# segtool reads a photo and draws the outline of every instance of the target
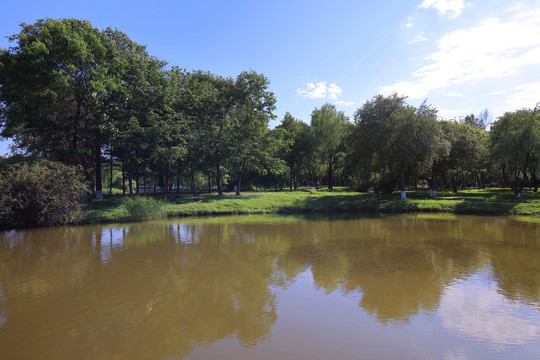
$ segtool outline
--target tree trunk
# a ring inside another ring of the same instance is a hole
[[[531,178],[534,189],[533,191],[536,192],[538,191],[538,182],[536,174],[536,170],[534,167],[530,170],[531,174]]]
[[[125,184],[125,171],[123,162],[121,167],[122,175],[122,189],[123,195],[124,197],[126,193]]]
[[[131,165],[128,169],[127,174],[128,172],[128,176],[129,194],[132,198],[133,196],[133,188],[132,183],[133,179],[132,174],[132,168]]]
[[[328,185],[329,191],[333,191],[333,156],[330,156],[328,166]]]
[[[238,174],[237,187],[235,195],[239,195],[238,196],[240,195],[241,178],[241,173]]]
[[[290,175],[289,179],[290,191],[294,190],[293,189],[294,169],[294,168],[291,164],[290,169]]]
[[[98,143],[95,148],[95,173],[96,171],[95,179],[96,195],[96,199],[103,199],[102,187],[101,158],[101,147]]]
[[[400,169],[400,176],[399,174],[400,179],[400,183],[401,199],[407,199],[406,195],[405,186],[405,171],[404,169]]]
[[[158,187],[162,192],[166,192],[166,188],[165,177],[163,173],[158,173]]]
[[[507,178],[506,170],[506,166],[504,163],[501,167],[502,174],[502,178],[503,186],[506,187],[509,182]]]
[[[433,177],[428,179],[428,182],[430,190],[430,197],[436,197],[436,190],[435,181]]]
[[[218,195],[222,195],[221,182],[221,173],[220,164],[217,164],[216,169],[216,181],[217,185]]]
[[[240,168],[240,170],[238,173],[238,177],[237,186],[236,195],[240,195],[240,190],[242,175],[244,169],[246,164],[246,160],[244,159]]]
[[[147,181],[146,172],[143,176],[143,193],[146,194],[146,187]]]
[[[164,193],[166,196],[169,192],[170,171],[170,167],[168,161],[165,165],[164,176]]]
[[[458,192],[458,189],[457,189],[459,181],[459,176],[457,174],[453,174],[451,177],[452,185],[453,192],[456,193]]]
[[[192,194],[195,195],[196,193],[195,176],[194,166],[192,162],[190,164],[190,168],[191,182]]]
[[[110,182],[109,191],[109,195],[112,195],[113,177],[113,159],[112,152],[111,150],[110,159]]]
[[[181,169],[180,162],[178,163],[177,172],[177,194],[181,193],[180,192],[180,183],[181,173]]]

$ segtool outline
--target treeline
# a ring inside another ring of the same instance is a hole
[[[385,194],[400,189],[402,198],[406,198],[406,187],[422,185],[429,187],[431,196],[435,196],[438,188],[451,189],[455,192],[466,187],[482,188],[488,186],[511,187],[519,198],[524,187],[528,186],[537,191],[538,179],[540,140],[540,107],[507,112],[492,124],[490,114],[486,109],[477,116],[471,114],[460,120],[445,120],[437,118],[437,110],[425,103],[418,107],[407,105],[404,98],[395,94],[386,97],[379,95],[368,101],[354,113],[354,122],[345,121],[343,114],[330,105],[325,105],[319,110],[313,112],[311,126],[306,125],[287,114],[280,127],[294,140],[284,159],[289,166],[290,182],[296,186],[299,179],[306,178],[314,165],[309,154],[318,154],[317,159],[326,161],[326,181],[331,189],[334,175],[341,182],[350,185],[361,191],[374,190]]]
[[[194,184],[195,173],[205,175],[221,194],[223,183],[234,180],[240,185],[242,176],[248,168],[273,171],[278,151],[268,123],[274,116],[275,97],[268,89],[268,78],[253,71],[246,71],[233,78],[226,78],[202,71],[188,72],[177,67],[167,68],[167,63],[149,55],[145,48],[117,29],[97,30],[87,21],[71,19],[56,20],[46,19],[30,25],[23,24],[21,32],[10,37],[13,47],[1,51],[0,58],[0,72],[1,136],[12,139],[16,147],[31,155],[66,164],[81,166],[97,197],[102,197],[103,165],[107,160],[120,165],[132,192],[133,179],[156,177],[162,191],[170,191],[175,180],[178,186],[186,171]]]
[[[193,192],[206,190],[221,193],[226,188],[247,189],[255,187],[295,188],[305,184],[347,185],[365,192],[369,189],[385,193],[400,189],[404,198],[406,187],[426,184],[434,195],[439,187],[454,188],[496,186],[511,186],[518,197],[525,186],[537,188],[540,139],[540,108],[525,109],[505,114],[488,129],[488,111],[458,121],[438,119],[436,108],[426,104],[414,108],[398,95],[376,96],[356,111],[352,121],[330,104],[314,109],[309,125],[287,113],[275,130],[268,128],[269,121],[273,119],[276,99],[265,76],[254,71],[245,71],[234,78],[220,76],[202,71],[187,71],[149,55],[145,48],[117,29],[97,30],[88,21],[71,19],[56,20],[45,19],[30,25],[23,24],[21,32],[9,37],[14,46],[0,51],[0,110],[1,136],[12,139],[16,147],[33,156],[81,167],[96,196],[102,197],[104,177],[112,187],[113,171],[119,170],[128,187],[124,191],[131,194],[151,183],[166,193],[188,188]]]

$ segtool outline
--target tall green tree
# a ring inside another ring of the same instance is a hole
[[[119,92],[120,82],[113,70],[116,66],[116,55],[111,40],[87,21],[71,19],[44,19],[31,24],[21,24],[21,32],[8,38],[15,45],[0,53],[0,92],[2,137],[12,137],[16,146],[30,154],[37,154],[49,159],[61,161],[65,163],[82,165],[89,177],[93,177],[97,197],[101,197],[101,148],[108,141],[104,130],[110,121],[109,112]]]
[[[534,109],[524,109],[513,112],[507,112],[495,122],[490,132],[490,148],[493,161],[500,163],[503,170],[503,180],[508,177],[508,182],[510,186],[514,191],[516,198],[521,198],[521,194],[528,181],[528,172],[535,173],[539,165],[540,139],[540,106]]]
[[[393,94],[387,97],[379,95],[368,101],[355,114],[355,126],[352,137],[355,147],[351,159],[365,169],[364,173],[369,174],[374,181],[382,184],[383,191],[391,190],[397,179],[401,192],[401,198],[407,198],[405,189],[407,177],[413,174],[419,174],[430,165],[437,152],[440,135],[440,129],[437,125],[436,110],[424,104],[417,108],[406,104],[404,97]]]
[[[133,41],[124,33],[116,29],[107,28],[103,33],[111,40],[116,59],[114,71],[116,77],[120,79],[121,83],[114,107],[109,113],[111,120],[107,129],[112,152],[121,163],[124,170],[128,176],[129,192],[132,196],[133,171],[138,168],[147,169],[153,159],[167,158],[169,162],[175,160],[165,156],[164,151],[175,153],[181,145],[173,133],[179,120],[170,113],[168,104],[172,91],[165,75],[165,62],[149,55],[145,47]]]
[[[205,71],[197,71],[187,74],[184,78],[184,89],[182,97],[177,100],[174,106],[175,111],[181,111],[185,114],[187,123],[187,147],[186,162],[189,166],[193,185],[196,169],[208,174],[214,174],[218,193],[222,195],[222,184],[224,167],[229,159],[233,151],[233,130],[235,121],[233,115],[236,105],[236,94],[234,82],[231,78],[224,78]]]
[[[309,147],[310,142],[309,137],[309,126],[304,122],[294,118],[291,114],[287,112],[284,117],[280,125],[276,127],[277,130],[282,132],[284,147],[282,151],[282,156],[289,169],[289,184],[290,190],[297,189],[299,182],[299,177],[305,162],[310,160]]]
[[[245,71],[238,75],[235,82],[236,96],[236,106],[231,114],[233,118],[231,132],[233,150],[230,161],[235,173],[237,181],[236,186],[236,195],[240,195],[241,181],[244,171],[248,167],[262,168],[265,162],[268,162],[273,154],[271,141],[277,140],[272,135],[268,126],[269,121],[274,118],[273,112],[276,100],[274,94],[268,90],[269,82],[265,76],[252,71]]]
[[[466,121],[442,121],[441,124],[443,130],[444,138],[448,142],[450,146],[448,154],[444,160],[445,166],[445,172],[449,179],[454,193],[458,191],[458,186],[465,184],[466,178],[472,179],[472,184],[483,183],[481,179],[486,165],[485,162],[487,154],[486,145],[486,133],[481,127]]]
[[[311,135],[315,150],[320,158],[326,163],[329,190],[333,191],[333,186],[335,165],[338,157],[343,151],[343,142],[346,137],[348,129],[348,119],[343,112],[338,111],[333,104],[325,104],[320,109],[316,109],[312,112],[311,125]]]

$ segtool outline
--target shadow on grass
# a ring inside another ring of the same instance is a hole
[[[236,200],[247,200],[251,199],[260,198],[260,195],[250,194],[242,194],[238,196],[233,193],[231,194],[226,194],[222,195],[214,194],[196,195],[173,197],[167,198],[166,201],[172,204],[179,205],[183,205],[191,203],[210,203],[221,200],[225,199]]]
[[[330,196],[312,197],[308,196],[304,198],[295,200],[292,206],[287,207],[283,207],[281,212],[292,213],[321,212],[319,213],[355,212],[368,211],[378,211],[380,200],[379,196],[371,194],[353,194],[349,195],[342,195]]]
[[[464,199],[445,201],[446,200],[413,198],[406,200],[399,199],[394,196],[367,194],[365,195],[338,196],[332,197],[309,197],[297,200],[290,209],[285,208],[283,212],[298,213],[351,213],[364,212],[397,213],[432,212],[487,215],[517,214],[533,215],[539,212],[540,204],[533,201],[514,200],[504,201],[492,201]]]
[[[529,215],[535,211],[533,210],[525,211],[521,211],[516,208],[520,205],[532,204],[526,201],[517,201],[517,200],[501,202],[497,201],[488,202],[484,201],[464,200],[455,206],[454,213],[465,214],[499,215],[506,214],[525,214]]]

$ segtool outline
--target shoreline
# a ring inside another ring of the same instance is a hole
[[[438,191],[439,196],[430,199],[428,189],[407,191],[408,199],[402,200],[398,191],[391,194],[362,193],[353,191],[347,188],[339,188],[332,192],[324,189],[316,191],[301,189],[292,191],[286,190],[279,190],[245,192],[238,196],[231,191],[222,195],[203,193],[195,195],[187,194],[175,194],[167,197],[163,194],[140,194],[136,197],[150,197],[161,201],[161,216],[153,216],[153,212],[146,212],[150,216],[135,217],[130,215],[122,204],[123,195],[106,196],[99,200],[94,199],[88,207],[82,211],[82,217],[76,222],[53,225],[54,226],[70,226],[138,222],[162,219],[244,215],[253,215],[274,214],[278,215],[331,214],[434,214],[496,216],[516,216],[536,219],[540,219],[540,193],[536,193],[531,190],[525,191],[522,199],[515,199],[510,189],[491,188],[487,189],[465,189],[456,194],[449,191]],[[40,224],[33,226],[3,228],[4,231],[48,227]]]
[[[346,190],[330,192],[324,190],[315,192],[304,190],[288,191],[246,192],[239,196],[229,193],[220,196],[216,194],[174,195],[168,198],[163,197],[165,216],[162,218],[264,214],[280,214],[284,215],[322,213],[320,214],[359,213],[387,214],[410,213],[438,213],[462,215],[512,216],[540,217],[540,194],[530,191],[520,200],[513,199],[508,189],[477,189],[465,190],[457,194],[442,192],[437,198],[429,198],[426,194],[428,190],[408,191],[409,199],[403,200],[399,198],[399,194],[386,194],[362,193]],[[94,224],[151,220],[151,218],[132,218],[120,205],[120,197],[113,196],[103,200],[94,200],[92,209],[87,210],[84,219],[80,224]]]

